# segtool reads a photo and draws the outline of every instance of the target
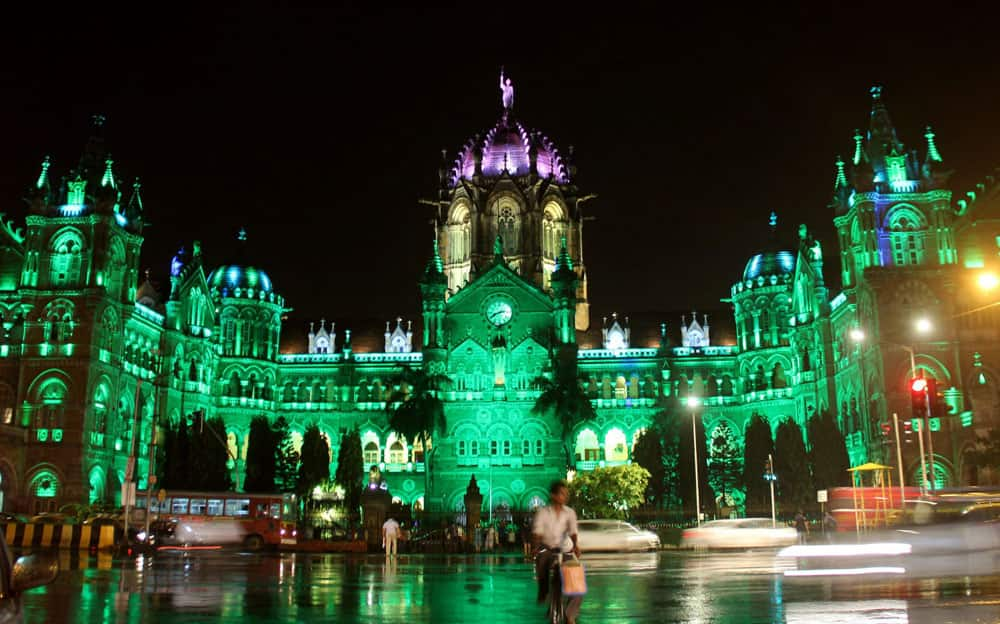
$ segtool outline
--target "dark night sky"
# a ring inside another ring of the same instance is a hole
[[[948,16],[942,3],[931,13],[813,3],[786,12],[749,5],[745,12],[594,14],[491,3],[489,12],[426,10],[212,8],[206,3],[192,13],[159,3],[154,14],[55,11],[7,23],[19,32],[4,38],[0,122],[0,197],[9,216],[23,217],[22,193],[35,178],[42,155],[52,154],[56,175],[75,163],[86,139],[91,113],[108,115],[107,141],[121,175],[141,175],[149,220],[143,262],[163,284],[172,252],[196,237],[202,241],[210,267],[232,256],[236,229],[247,227],[253,255],[294,309],[293,323],[312,319],[385,318],[418,311],[416,279],[430,248],[429,212],[416,201],[435,194],[440,148],[454,152],[469,136],[492,125],[500,113],[497,71],[504,64],[516,87],[516,115],[525,125],[542,129],[563,148],[575,144],[581,191],[600,195],[590,203],[585,245],[594,314],[717,307],[767,233],[767,215],[774,209],[790,244],[799,222],[807,222],[825,240],[828,279],[835,284],[838,273],[829,202],[836,154],[850,155],[854,127],[866,127],[871,84],[885,84],[885,98],[903,142],[924,152],[923,125],[931,122],[960,192],[1000,164],[1000,60],[986,7]]]

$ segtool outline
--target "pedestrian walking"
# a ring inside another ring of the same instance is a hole
[[[400,525],[394,518],[390,517],[385,522],[382,527],[383,547],[387,556],[395,556],[397,553],[397,542],[400,531]]]
[[[823,524],[826,534],[827,543],[833,543],[835,534],[837,530],[837,522],[834,516],[828,511],[824,513]]]
[[[806,518],[801,509],[799,509],[794,518],[795,527],[798,534],[798,539],[800,544],[806,544],[808,533],[808,526],[806,520]]]

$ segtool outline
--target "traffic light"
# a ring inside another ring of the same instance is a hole
[[[778,477],[774,474],[772,462],[770,458],[765,461],[764,480],[769,481],[776,481]]]
[[[927,398],[928,394],[929,380],[922,377],[916,377],[911,380],[910,385],[911,407],[912,417],[921,419],[927,416]]]
[[[913,429],[911,420],[902,420],[903,427],[903,431],[904,441],[907,443],[912,443],[912,439]]]
[[[930,379],[927,382],[927,396],[931,418],[941,418],[950,414],[950,406],[944,401],[943,388],[939,388],[936,380]]]
[[[888,423],[883,423],[880,425],[882,436],[882,440],[883,444],[891,444],[892,430],[892,426]]]

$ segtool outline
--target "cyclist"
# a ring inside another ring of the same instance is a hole
[[[536,576],[538,583],[538,603],[545,603],[550,584],[549,575],[553,565],[557,563],[559,554],[571,552],[579,558],[577,518],[574,510],[566,505],[569,495],[568,486],[564,480],[556,480],[551,483],[549,490],[550,504],[540,508],[536,511],[532,530],[534,551],[537,555],[536,562]],[[568,624],[575,624],[583,597],[571,597],[568,602],[565,613]]]

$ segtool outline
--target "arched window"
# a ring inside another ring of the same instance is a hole
[[[36,498],[54,498],[59,494],[60,485],[58,477],[51,471],[47,470],[43,470],[36,475],[31,481],[29,488],[30,494]]]
[[[787,382],[784,370],[781,363],[779,362],[774,365],[771,377],[771,384],[774,389],[787,387]]]
[[[761,346],[768,347],[772,345],[772,341],[771,316],[768,310],[762,310],[759,317],[759,326],[761,338]]]
[[[364,461],[365,464],[377,464],[379,461],[379,449],[377,444],[373,441],[369,441],[365,446],[363,451]]]
[[[117,298],[121,296],[122,288],[124,281],[124,276],[126,267],[125,248],[120,238],[114,237],[109,248],[107,270],[105,278],[105,288],[108,294],[113,298]]]
[[[403,444],[398,439],[390,446],[389,453],[389,462],[395,464],[402,464],[406,462],[405,451]]]
[[[520,209],[515,201],[508,197],[504,197],[499,200],[495,209],[497,222],[498,232],[502,239],[504,256],[518,255],[521,251],[520,236]]]
[[[457,454],[460,458],[466,456],[467,452],[467,444],[466,440],[457,440]]]
[[[227,395],[231,397],[241,397],[241,385],[240,380],[238,374],[234,371],[230,377],[227,389]]]
[[[889,218],[889,235],[893,257],[893,264],[898,266],[921,265],[924,260],[925,234],[926,226],[921,216],[915,209],[906,206],[894,208]]]
[[[577,461],[596,461],[600,459],[600,448],[596,434],[591,429],[584,429],[577,437],[575,452]]]
[[[77,285],[80,279],[82,246],[82,239],[76,231],[65,231],[55,237],[50,247],[50,283],[55,288],[71,287]]]
[[[628,451],[625,434],[620,428],[613,428],[607,434],[605,441],[605,459],[609,461],[623,462],[628,459]]]
[[[7,425],[13,424],[15,399],[14,392],[11,386],[5,383],[0,383],[0,423]]]

